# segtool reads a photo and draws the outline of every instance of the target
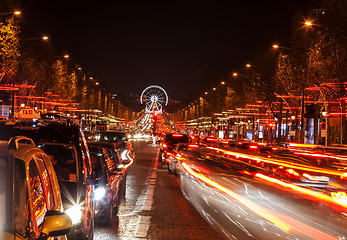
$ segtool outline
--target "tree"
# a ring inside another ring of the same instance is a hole
[[[18,36],[19,32],[19,28],[15,21],[14,17],[7,18],[6,22],[0,22],[0,73],[5,74],[8,81],[13,81],[17,73],[18,69],[18,59],[20,55],[19,48],[19,40]]]

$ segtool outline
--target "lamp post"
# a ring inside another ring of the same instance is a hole
[[[21,11],[17,11],[19,10],[16,11],[3,13],[0,13],[0,16],[10,15],[14,15],[18,16],[21,15]]]

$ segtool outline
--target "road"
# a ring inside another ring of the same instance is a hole
[[[158,168],[158,161],[157,159],[158,147],[146,143],[142,141],[134,142],[134,149],[136,153],[136,161],[128,173],[127,180],[126,196],[119,206],[118,216],[113,219],[112,227],[108,228],[103,227],[100,223],[96,223],[95,232],[95,240],[120,239],[127,239],[131,240],[142,239],[196,239],[213,240],[223,238],[217,233],[210,226],[200,215],[186,198],[182,194],[179,183],[179,179],[175,176],[168,173],[167,169]]]

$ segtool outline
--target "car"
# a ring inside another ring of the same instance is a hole
[[[95,187],[94,196],[96,203],[95,209],[95,213],[96,217],[104,222],[106,226],[111,226],[112,222],[113,215],[118,212],[118,206],[122,191],[125,191],[125,186],[121,185],[126,181],[123,181],[123,171],[124,165],[120,163],[117,151],[114,148],[113,144],[108,143],[88,142],[88,147],[90,151],[92,166],[94,173],[99,180],[98,184]]]
[[[118,151],[124,164],[132,163],[135,157],[135,153],[133,149],[132,143],[128,141],[127,137],[125,132],[117,131],[103,131],[105,132],[100,132],[100,135],[99,142],[103,142],[112,143]]]
[[[202,154],[202,153],[207,151],[205,145],[198,144],[192,143],[178,143],[172,152],[167,159],[167,161],[168,169],[169,173],[177,175],[181,172],[180,166],[179,162],[189,159],[195,159],[199,158]]]
[[[94,231],[94,212],[95,202],[93,196],[94,185],[96,184],[96,178],[92,174],[91,162],[89,152],[86,141],[79,125],[52,121],[47,122],[13,121],[9,121],[4,124],[0,124],[0,139],[5,140],[18,135],[26,136],[32,138],[37,146],[41,149],[50,157],[56,173],[62,193],[62,197],[64,210],[71,218],[73,226],[69,234],[68,238],[85,239],[93,239]]]
[[[175,147],[178,143],[189,143],[189,139],[188,135],[184,134],[176,133],[170,133],[166,134],[161,144],[159,152],[159,160],[161,163],[161,167],[167,166],[168,162],[168,158],[172,153]]]
[[[56,239],[66,239],[66,235],[72,227],[72,222],[68,214],[63,212],[61,194],[57,178],[51,162],[49,158],[43,151],[36,147],[32,139],[22,136],[12,137],[9,141],[0,141],[0,239],[46,239],[49,237]]]

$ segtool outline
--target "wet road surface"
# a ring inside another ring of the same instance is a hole
[[[142,141],[133,142],[136,155],[136,159],[135,163],[131,168],[127,176],[126,197],[120,202],[118,216],[114,216],[112,227],[108,228],[102,226],[102,223],[96,222],[95,233],[95,240],[121,239],[128,240],[145,239],[196,239],[213,240],[221,238],[199,214],[191,204],[182,194],[179,183],[178,178],[168,173],[167,169],[161,169],[158,165],[157,154],[159,148]]]

